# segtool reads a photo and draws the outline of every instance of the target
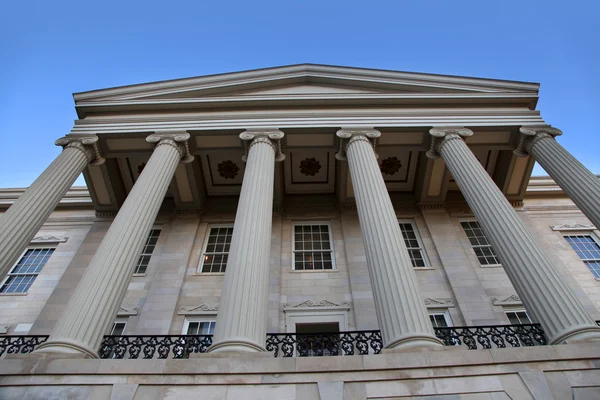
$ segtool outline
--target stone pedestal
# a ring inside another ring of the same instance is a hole
[[[266,351],[265,347],[267,323],[268,293],[268,283],[270,259],[274,176],[275,161],[282,161],[284,157],[279,150],[279,140],[283,138],[283,133],[279,131],[248,131],[240,134],[240,138],[249,144],[246,157],[247,162],[235,220],[221,298],[215,329],[213,344],[208,352],[236,351],[245,352]]]
[[[0,280],[4,277],[18,260],[20,256],[61,200],[88,163],[101,164],[105,160],[99,156],[96,145],[98,139],[95,135],[79,136],[73,135],[56,140],[56,144],[65,147],[62,152],[4,214],[0,215]]]
[[[466,200],[499,257],[506,272],[527,310],[535,320],[541,324],[551,344],[590,339],[600,339],[600,329],[586,312],[564,281],[555,267],[503,194],[468,147],[463,138],[474,134],[469,129],[459,128],[435,128],[430,130],[432,137],[432,148],[427,154],[430,158],[441,155]]]
[[[549,127],[523,127],[519,130],[523,135],[521,144],[514,153],[519,156],[526,156],[530,154],[558,184],[578,207],[596,227],[600,228],[600,179],[585,167],[553,138],[562,134],[560,130]]]
[[[342,129],[336,134],[342,141],[341,151],[335,156],[339,159],[347,159],[355,195],[357,207],[378,319],[385,348],[397,348],[441,346],[442,342],[435,336],[423,299],[420,294],[416,278],[405,243],[370,140],[380,136],[380,132],[373,130],[361,130]]]
[[[103,337],[108,331],[116,316],[144,243],[157,215],[176,168],[180,161],[189,162],[193,160],[187,150],[186,141],[190,138],[188,133],[152,134],[146,141],[157,144],[154,151],[97,250],[84,275],[48,340],[37,351],[73,353],[81,353],[96,358]]]

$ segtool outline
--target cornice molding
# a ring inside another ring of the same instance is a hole
[[[37,236],[32,239],[30,243],[33,244],[57,243],[62,243],[67,242],[68,238],[69,237],[64,237],[60,238],[50,235],[43,235],[41,236]]]
[[[335,303],[327,300],[323,300],[316,302],[309,300],[293,305],[287,303],[283,305],[283,312],[292,311],[314,311],[315,309],[322,310],[350,310],[350,303],[348,302]]]
[[[442,308],[455,307],[455,303],[452,299],[444,298],[426,298],[425,297],[424,302],[427,308]]]
[[[567,224],[557,225],[550,226],[553,231],[589,231],[596,230],[596,227],[592,224],[584,224],[575,223],[571,224]]]
[[[522,302],[520,298],[517,294],[512,294],[512,295],[505,297],[492,297],[491,299],[494,306],[505,306],[522,305]]]
[[[217,304],[210,305],[205,303],[200,304],[195,306],[185,306],[179,308],[177,315],[215,315],[218,311],[219,305]]]

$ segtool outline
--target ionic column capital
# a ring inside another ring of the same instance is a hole
[[[462,139],[473,135],[473,131],[463,127],[433,127],[429,132],[432,137],[430,149],[426,152],[426,156],[432,159],[436,159],[440,157],[440,148],[446,143],[451,140],[465,140]]]
[[[524,126],[519,129],[520,134],[521,132],[519,143],[517,147],[512,153],[518,157],[527,157],[531,149],[539,140],[547,138],[553,139],[557,136],[562,135],[562,131],[549,125],[542,126]]]
[[[272,147],[275,152],[275,161],[280,162],[284,160],[286,156],[282,153],[281,142],[285,134],[281,131],[276,129],[250,129],[243,132],[239,135],[240,139],[244,142],[245,150],[242,160],[246,162],[250,148],[257,144],[263,143]]]
[[[93,165],[102,165],[106,161],[100,154],[98,143],[98,137],[95,135],[67,135],[56,140],[55,145],[63,147],[63,149],[70,148],[74,148],[83,152],[88,159],[88,162]]]
[[[146,139],[147,142],[153,144],[155,148],[162,145],[166,145],[171,146],[177,149],[180,155],[180,163],[189,163],[193,161],[195,157],[190,154],[189,149],[188,141],[190,138],[190,133],[183,131],[176,131],[172,132],[156,132],[150,135]]]
[[[372,128],[343,128],[336,132],[336,137],[340,138],[340,145],[338,153],[335,154],[336,159],[343,161],[347,160],[346,152],[348,148],[351,144],[359,141],[363,141],[369,143],[373,147],[374,153],[376,148],[377,140],[381,135],[381,132]]]

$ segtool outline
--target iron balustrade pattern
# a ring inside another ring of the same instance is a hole
[[[520,325],[506,325],[463,327],[438,327],[434,328],[436,337],[442,340],[446,346],[459,346],[463,345],[472,350],[480,348],[486,349],[497,348],[516,347],[546,345],[547,341],[543,330],[540,324],[522,324]]]
[[[25,354],[33,352],[36,348],[47,340],[49,336],[0,336],[0,357],[1,357],[7,354]]]
[[[379,354],[384,346],[380,331],[346,331],[348,332],[312,334],[267,334],[266,349],[276,357],[295,357]],[[165,358],[183,359],[194,353],[205,353],[212,343],[212,335],[130,335],[126,336],[104,336],[98,356],[104,359],[139,359]],[[522,325],[507,325],[464,327],[442,327],[434,328],[435,334],[447,346],[461,346],[474,350],[480,348],[484,349],[546,345],[547,340],[540,324],[524,324]],[[0,336],[0,358],[9,354],[23,354],[30,353],[47,340],[49,336]],[[600,321],[595,322],[600,326]]]
[[[346,332],[333,333],[289,334],[267,334],[266,349],[276,357],[280,356],[285,357],[329,356],[348,355],[356,355],[379,354],[383,347],[383,341],[380,331],[344,331]]]
[[[154,358],[163,359],[169,358],[178,359],[188,358],[190,354],[197,353],[205,353],[207,349],[212,343],[212,335],[172,335],[142,336],[129,335],[125,336],[104,336],[99,353],[100,358],[105,359],[121,359],[125,358],[130,359],[150,359]]]

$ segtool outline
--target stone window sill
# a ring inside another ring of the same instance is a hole
[[[146,273],[135,273],[131,276],[136,277],[145,277],[146,275]]]
[[[314,270],[297,270],[293,269],[289,271],[292,273],[328,273],[339,272],[339,270],[338,269],[334,269]]]
[[[27,292],[22,292],[18,293],[0,293],[0,296],[25,296],[29,293]]]
[[[500,264],[489,264],[485,265],[480,265],[481,268],[500,268],[504,267]]]
[[[195,271],[194,276],[224,276],[225,274],[225,272],[219,273],[210,273],[196,272]]]
[[[435,268],[430,266],[427,266],[423,267],[413,267],[413,270],[417,271],[422,270],[434,270]]]

